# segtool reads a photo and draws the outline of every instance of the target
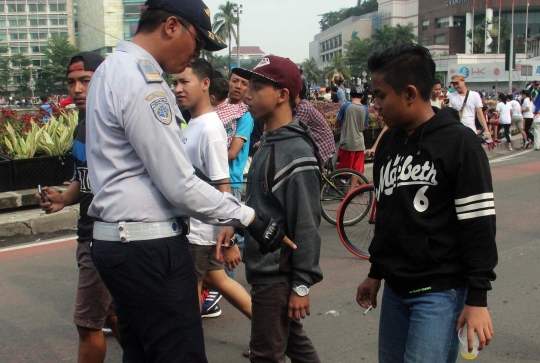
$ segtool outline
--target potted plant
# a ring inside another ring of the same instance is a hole
[[[71,179],[74,173],[73,158],[70,152],[73,141],[73,133],[78,121],[77,113],[58,112],[47,122],[39,122],[39,117],[25,115],[21,116],[10,114],[4,120],[2,127],[3,139],[0,147],[5,154],[4,158],[9,158],[11,162],[12,184],[12,190],[32,189],[39,185],[60,185],[65,181]]]

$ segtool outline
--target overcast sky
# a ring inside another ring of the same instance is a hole
[[[259,46],[267,54],[272,54],[289,58],[295,62],[300,63],[309,56],[309,43],[313,41],[313,37],[320,32],[319,27],[320,14],[332,11],[336,11],[341,8],[355,6],[357,2],[356,0],[245,0],[236,2],[243,5],[243,13],[240,18],[240,40],[241,46]],[[218,11],[219,5],[225,4],[227,0],[203,0],[210,9],[212,18]],[[222,50],[218,55],[227,55],[229,50]],[[232,39],[233,47],[237,44]]]

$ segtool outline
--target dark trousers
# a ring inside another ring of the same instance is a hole
[[[533,118],[525,118],[524,121],[525,125],[524,125],[527,136],[530,139],[528,140],[534,141],[534,136],[532,132],[530,131],[533,124]]]
[[[287,355],[293,363],[321,363],[312,343],[303,330],[302,324],[287,317],[289,297],[292,291],[290,283],[279,283],[281,284],[252,285],[251,293],[252,299],[252,318],[251,322],[250,361],[256,363],[285,363]]]
[[[500,125],[504,130],[504,134],[507,141],[510,147],[511,144],[510,129],[511,124],[500,124]]]
[[[94,240],[92,250],[95,265],[108,289],[114,298],[123,352],[123,363],[207,363],[202,326],[200,315],[197,288],[197,280],[189,248],[189,243],[184,235],[147,241],[137,241],[126,243]]]

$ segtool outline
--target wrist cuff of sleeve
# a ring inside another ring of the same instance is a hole
[[[255,214],[255,211],[251,208],[241,204],[241,217],[240,221],[243,226],[248,227],[252,221]]]
[[[467,297],[465,303],[465,304],[470,306],[487,307],[487,290],[482,290],[469,288],[467,293]]]
[[[370,270],[367,277],[378,280],[382,280],[384,278],[382,274],[379,270],[380,269],[376,268],[372,263]]]

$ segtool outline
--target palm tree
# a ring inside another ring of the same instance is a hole
[[[320,81],[321,71],[317,66],[316,60],[313,57],[309,59],[305,59],[303,63],[302,64],[303,73],[304,75],[307,79],[315,84],[319,81]]]
[[[324,75],[325,79],[328,79],[331,83],[335,75],[339,75],[342,79],[349,80],[350,78],[350,70],[348,66],[348,62],[346,58],[340,53],[336,53],[330,61],[330,65],[324,69]]]
[[[372,36],[374,48],[376,50],[382,50],[387,48],[394,44],[396,38],[395,29],[388,24],[383,24],[382,28],[377,29]]]
[[[214,20],[213,29],[214,33],[223,39],[228,39],[229,63],[229,74],[231,67],[231,39],[233,36],[238,44],[236,31],[234,27],[238,25],[238,17],[236,16],[234,11],[238,4],[227,1],[225,5],[219,5],[219,12],[214,15]]]
[[[404,26],[400,24],[397,24],[396,28],[394,30],[394,44],[403,44],[412,43],[416,41],[418,37],[414,34],[413,29],[414,27],[412,23],[408,23],[408,24]]]

